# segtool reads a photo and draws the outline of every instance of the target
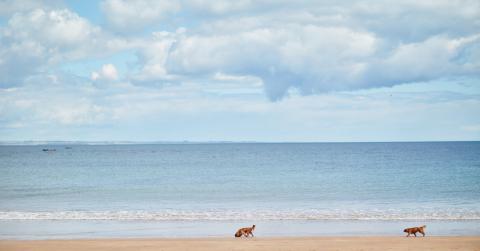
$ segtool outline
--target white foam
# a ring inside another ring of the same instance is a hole
[[[227,210],[221,211],[193,211],[171,210],[166,210],[162,211],[63,211],[41,212],[5,211],[0,211],[0,220],[141,220],[158,221],[181,220],[189,221],[200,220],[232,221],[239,220],[480,220],[480,211],[476,210],[431,211],[410,212],[395,210],[365,210],[361,211],[357,210],[296,210],[286,211],[258,210],[250,212],[242,211],[231,211]]]

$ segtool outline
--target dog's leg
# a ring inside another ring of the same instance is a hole
[[[413,233],[415,237],[417,237],[416,234],[416,232]]]

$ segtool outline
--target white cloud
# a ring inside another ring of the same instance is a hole
[[[14,0],[0,0],[0,16],[9,17],[18,12],[24,12],[29,11],[40,8],[55,8],[64,7],[63,1],[59,0],[20,0],[22,1]]]
[[[185,33],[185,29],[180,28],[173,32],[154,32],[151,37],[145,41],[140,45],[137,53],[138,61],[140,68],[138,72],[132,76],[132,80],[136,83],[149,83],[153,81],[160,82],[176,78],[166,70],[166,64],[172,45]]]
[[[138,0],[134,1],[118,0],[106,0],[101,3],[101,7],[109,23],[118,31],[131,31],[135,29],[143,28],[144,26],[163,21],[170,14],[177,12],[180,8],[179,2],[171,0]]]
[[[100,80],[106,80],[110,81],[117,80],[118,78],[118,74],[117,70],[113,64],[104,64],[98,72],[96,71],[92,72],[91,75],[91,79],[95,81]]]
[[[388,95],[390,89],[380,90],[369,94],[347,93],[324,94],[319,96],[305,96],[295,95],[280,102],[268,102],[259,94],[244,96],[226,94],[214,95],[205,92],[205,84],[193,83],[166,86],[162,89],[139,86],[118,86],[114,89],[96,88],[83,80],[74,85],[64,85],[72,80],[56,76],[61,85],[52,83],[45,79],[38,79],[31,83],[19,87],[0,90],[0,116],[2,120],[0,128],[4,139],[72,139],[72,134],[75,139],[114,140],[178,140],[182,139],[199,140],[242,140],[246,139],[284,141],[379,140],[398,140],[467,139],[473,135],[478,135],[479,112],[477,108],[479,104],[478,96],[473,96],[437,102],[436,93],[401,93],[393,98]],[[214,91],[218,84],[207,85],[207,89]],[[16,130],[21,134],[9,134],[10,130]],[[99,133],[95,137],[89,138],[91,132]],[[446,115],[452,119],[445,120]],[[233,129],[236,133],[230,134]],[[41,131],[47,131],[45,135]]]
[[[7,26],[0,30],[1,34],[0,54],[2,59],[0,62],[0,86],[12,86],[20,83],[31,74],[35,74],[47,71],[48,67],[63,60],[77,58],[87,55],[92,45],[87,45],[100,33],[99,28],[91,26],[88,22],[77,15],[67,10],[55,10],[47,11],[40,9],[24,13],[18,13],[12,16],[8,22]]]
[[[0,27],[0,87],[7,87],[22,84],[28,77],[49,72],[57,65],[63,62],[88,58],[93,59],[101,57],[119,49],[128,47],[126,40],[114,37],[104,32],[100,27],[93,25],[86,19],[67,9],[55,9],[49,10],[39,9],[26,12],[18,12],[11,17],[5,27]]]
[[[355,31],[342,27],[303,26],[292,25],[281,28],[259,28],[234,34],[211,34],[202,36],[192,35],[179,40],[169,54],[166,67],[172,74],[209,74],[219,71],[229,74],[238,75],[253,75],[263,79],[267,93],[272,99],[281,98],[291,86],[297,88],[304,93],[309,93],[331,89],[344,89],[354,82],[356,76],[362,69],[362,63],[376,51],[376,39],[373,34]]]
[[[220,15],[235,12],[250,10],[256,6],[265,5],[265,1],[240,0],[236,1],[220,1],[198,0],[188,0],[183,2],[184,8],[188,8],[197,12],[203,12]]]
[[[425,81],[447,77],[474,76],[480,74],[480,60],[473,58],[468,59],[464,54],[465,51],[478,49],[480,42],[480,34],[476,34],[468,37],[450,38],[443,36],[436,36],[421,42],[416,43],[402,44],[395,48],[390,55],[384,58],[373,58],[370,63],[365,73],[365,82],[371,86],[392,86],[398,84],[414,82]]]
[[[70,57],[74,58],[80,56],[84,56],[91,48],[95,48],[99,38],[102,34],[100,28],[92,25],[85,19],[66,9],[46,11],[42,9],[37,9],[33,11],[25,13],[16,13],[8,22],[8,26],[3,31],[3,39],[13,43],[20,41],[31,41],[48,49],[48,53],[67,53],[62,57]]]
[[[167,73],[179,75],[209,75],[219,71],[235,75],[251,75],[259,77],[263,80],[267,95],[273,100],[281,99],[292,87],[304,94],[319,93],[338,90],[352,90],[383,86],[392,86],[397,84],[438,79],[448,76],[458,76],[479,75],[479,59],[465,57],[465,51],[477,50],[480,41],[478,33],[467,37],[452,38],[444,36],[436,36],[420,42],[401,44],[386,51],[382,38],[368,32],[352,30],[345,27],[335,27],[290,25],[281,27],[264,27],[236,33],[195,35],[186,35],[176,41],[167,55],[162,56],[162,62],[157,61]]]
[[[251,76],[262,79],[265,91],[270,99],[279,100],[293,89],[304,95],[342,90],[354,90],[450,77],[479,75],[479,61],[471,54],[478,55],[478,33],[480,12],[469,8],[479,4],[470,1],[427,3],[408,1],[393,5],[371,1],[347,3],[313,2],[300,2],[296,4],[280,1],[239,1],[233,4],[223,1],[195,1],[180,1],[178,8],[164,8],[184,15],[188,14],[191,19],[177,25],[185,24],[188,28],[181,28],[174,32],[165,31],[155,32],[138,47],[138,71],[130,74],[132,82],[155,84],[159,86],[166,82],[205,80],[215,81],[214,74],[221,72],[228,75]],[[147,2],[140,1],[133,3],[135,12],[143,12]],[[158,20],[170,14],[163,11]],[[154,21],[141,22],[136,25],[147,25]],[[451,19],[461,20],[454,24],[449,23]],[[192,20],[199,23],[192,26]],[[434,17],[425,21],[426,16]],[[124,2],[117,2],[123,6]]]
[[[97,57],[109,51],[125,48],[136,48],[138,58],[137,67],[126,75],[133,83],[151,83],[161,87],[164,82],[179,82],[195,79],[215,80],[212,76],[219,72],[229,75],[252,76],[263,80],[265,91],[270,99],[279,100],[293,88],[304,95],[339,90],[351,90],[434,79],[447,76],[478,75],[478,62],[472,54],[478,53],[478,33],[473,32],[480,24],[475,18],[480,17],[480,12],[464,6],[478,4],[470,1],[427,3],[405,2],[394,5],[367,1],[353,3],[301,2],[294,4],[284,1],[239,1],[233,4],[225,1],[140,1],[106,0],[100,4],[107,18],[117,31],[135,29],[141,32],[143,28],[171,18],[172,13],[178,13],[181,18],[175,21],[176,31],[159,31],[146,38],[142,36],[123,38],[109,36],[99,27],[91,25],[87,20],[68,10],[37,10],[15,14],[3,30],[1,53],[4,59],[0,61],[0,72],[10,72],[14,74],[3,74],[0,82],[10,87],[18,76],[38,73],[61,61]],[[415,27],[416,34],[404,34],[401,41],[395,33],[406,33],[395,22],[403,22],[402,27]],[[444,21],[453,18],[460,18],[461,22],[453,25]],[[18,62],[25,66],[21,69],[16,69],[13,62]],[[421,22],[425,16],[434,16],[434,20]],[[101,74],[97,71],[92,77],[99,78]],[[189,29],[181,28],[181,24],[187,25]],[[409,12],[409,19],[402,18]]]
[[[18,129],[45,128],[62,128],[130,124],[140,123],[156,126],[169,125],[182,137],[204,135],[201,128],[192,130],[191,123],[201,119],[199,125],[210,132],[212,119],[224,118],[217,129],[238,128],[257,120],[271,126],[252,128],[261,136],[265,133],[275,139],[276,128],[295,139],[308,138],[312,133],[325,130],[341,138],[344,132],[371,131],[386,128],[414,128],[417,124],[435,125],[444,120],[444,112],[456,118],[446,122],[442,132],[462,129],[467,136],[479,122],[471,117],[478,115],[478,97],[455,92],[461,87],[452,88],[451,93],[439,95],[430,92],[439,79],[470,78],[475,86],[480,75],[480,1],[404,1],[396,3],[373,1],[340,2],[328,1],[279,1],[267,0],[213,1],[193,0],[171,1],[145,1],[105,0],[99,5],[105,16],[106,24],[95,25],[71,10],[38,5],[26,0],[24,6],[15,1],[0,2],[0,13],[9,19],[0,28],[0,128]],[[385,95],[346,94],[338,91],[388,87],[417,81],[429,81],[429,87],[420,94],[404,93],[392,100]],[[186,126],[193,133],[183,136],[177,128]],[[271,99],[282,102],[266,102],[264,93]],[[369,127],[373,121],[379,125],[375,128]],[[428,126],[424,126],[422,133],[428,133]],[[162,132],[155,127],[153,134]],[[120,129],[119,136],[126,135]]]
[[[475,0],[463,0],[451,1],[447,0],[429,1],[419,1],[410,0],[393,3],[382,1],[359,1],[352,4],[345,2],[342,7],[342,13],[347,16],[353,25],[367,29],[393,42],[417,42],[425,40],[432,36],[443,34],[451,37],[462,36],[478,32],[480,25],[478,21],[480,14],[480,2]]]

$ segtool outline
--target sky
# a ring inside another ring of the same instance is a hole
[[[427,141],[480,140],[480,1],[459,0],[411,1],[330,1],[238,0],[234,1],[180,0],[176,1],[146,0],[63,1],[59,0],[0,0],[0,141],[50,140],[83,141],[242,141],[287,142]]]

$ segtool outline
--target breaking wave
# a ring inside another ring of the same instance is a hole
[[[242,220],[480,220],[480,211],[474,210],[464,210],[459,209],[450,211],[428,211],[410,212],[394,210],[346,211],[306,210],[277,211],[273,210],[259,210],[250,212],[240,211],[188,211],[176,210],[154,211],[66,211],[34,212],[12,211],[0,211],[0,220],[119,220],[117,221],[128,220],[163,221],[180,220],[190,221],[201,220],[229,221]]]

